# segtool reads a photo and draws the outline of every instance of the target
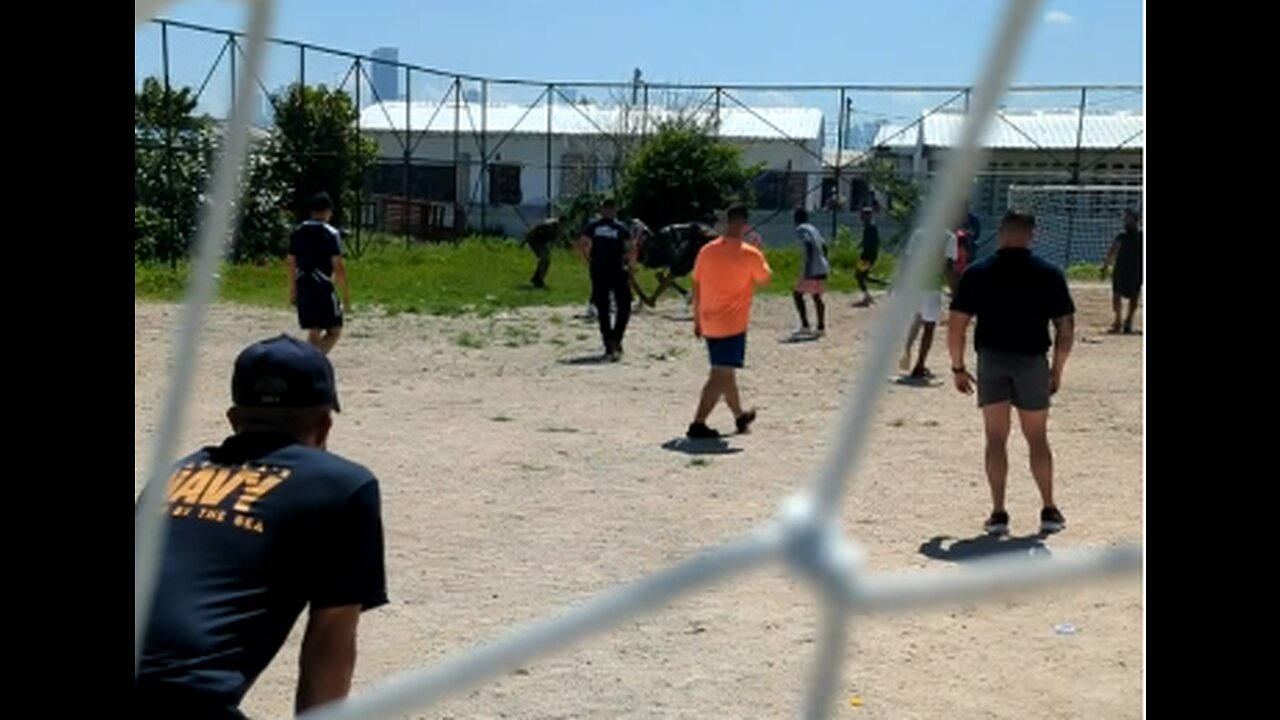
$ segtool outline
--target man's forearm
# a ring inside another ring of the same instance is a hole
[[[1052,373],[1062,373],[1074,343],[1074,324],[1073,319],[1069,318],[1062,321],[1056,325],[1052,366]]]
[[[345,269],[339,271],[336,278],[343,294],[343,300],[345,305],[350,306],[351,302],[351,298],[349,288],[347,277]]]
[[[320,653],[309,653],[304,647],[295,700],[295,712],[300,714],[319,706],[345,698],[349,695],[356,659],[355,646],[347,648],[330,649],[323,657],[314,657]]]

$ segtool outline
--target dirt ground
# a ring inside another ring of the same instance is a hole
[[[356,693],[396,673],[432,663],[750,529],[768,518],[814,472],[832,439],[832,423],[865,351],[877,309],[854,309],[848,296],[829,298],[829,335],[816,343],[783,343],[797,323],[789,297],[757,300],[742,383],[745,401],[761,409],[753,434],[729,440],[736,453],[694,456],[663,447],[684,433],[706,370],[705,355],[676,301],[634,317],[621,364],[601,365],[580,360],[599,352],[596,332],[577,307],[520,311],[483,319],[353,316],[333,356],[343,405],[329,448],[372,468],[382,481],[391,603],[362,619]],[[1140,718],[1143,705],[1143,584],[1137,578],[943,610],[854,621],[835,718]],[[808,588],[780,567],[768,567],[640,618],[414,716],[428,718],[783,718],[796,716],[814,658],[818,608]],[[988,508],[980,417],[973,400],[949,386],[906,387],[887,381],[868,455],[845,504],[845,524],[866,548],[872,569],[947,568],[992,551],[1025,552],[1035,544],[1039,505],[1020,436],[1011,441],[1010,507],[1013,538],[997,549],[977,540]],[[1048,551],[1141,540],[1143,502],[1143,345],[1141,336],[1108,336],[1109,294],[1097,286],[1076,288],[1079,338],[1050,422],[1059,498],[1069,528],[1045,542]],[[181,452],[224,437],[232,358],[248,342],[294,328],[288,313],[217,305],[209,318]],[[165,384],[176,306],[135,303],[135,494],[143,479]],[[300,627],[289,642],[246,699],[245,709],[257,718],[290,715]],[[929,365],[949,382],[944,338],[939,334]],[[722,405],[711,425],[732,428]],[[1064,623],[1076,626],[1074,635],[1054,631]]]

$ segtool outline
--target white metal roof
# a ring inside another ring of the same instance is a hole
[[[834,148],[824,148],[823,153],[823,162],[826,167],[834,167],[839,166],[845,168],[856,166],[860,164],[872,154],[868,151],[848,148],[841,150]]]
[[[1020,112],[1004,111],[991,122],[984,143],[984,147],[1000,149],[1075,149],[1080,113],[1073,111]],[[1145,116],[1133,113],[1091,114],[1085,113],[1080,147],[1087,149],[1113,149],[1123,144],[1126,149],[1143,149],[1145,145]],[[958,112],[944,111],[924,117],[924,145],[934,147],[950,147],[958,144],[964,115]],[[888,147],[914,147],[917,139],[918,126],[883,125],[876,136],[874,145]]]
[[[821,137],[823,121],[821,109],[799,107],[773,107],[744,109],[736,106],[720,108],[721,136],[744,139],[815,141]],[[621,109],[616,107],[570,105],[566,102],[552,102],[551,123],[552,135],[594,135],[618,133],[623,126]],[[484,124],[490,134],[522,134],[545,135],[548,127],[546,102],[533,105],[490,104],[485,114]],[[455,107],[452,103],[442,104],[412,102],[408,108],[410,129],[414,132],[450,133],[454,131]],[[360,129],[373,132],[405,132],[405,102],[393,101],[367,106],[360,114]],[[467,132],[480,131],[481,123],[481,106],[477,103],[463,103],[460,112],[460,131]],[[651,108],[649,118],[655,121],[665,112]],[[638,129],[638,110],[629,124]],[[699,114],[710,116],[711,108],[704,108]]]

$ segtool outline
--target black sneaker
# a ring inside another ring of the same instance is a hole
[[[1044,533],[1055,533],[1064,529],[1066,524],[1065,519],[1061,512],[1055,507],[1050,506],[1041,510],[1041,531]]]
[[[746,411],[735,420],[736,429],[741,435],[749,432],[750,425],[755,421],[757,415],[755,409]]]
[[[996,535],[1001,535],[1007,533],[1009,524],[1009,516],[1007,511],[993,511],[984,525],[984,531],[989,534]]]
[[[689,439],[711,439],[721,437],[719,432],[709,427],[704,423],[695,422],[689,425],[686,435]]]

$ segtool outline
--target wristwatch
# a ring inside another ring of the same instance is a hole
[[[963,366],[957,367],[952,367],[952,373],[957,374],[967,373],[967,369]]]

